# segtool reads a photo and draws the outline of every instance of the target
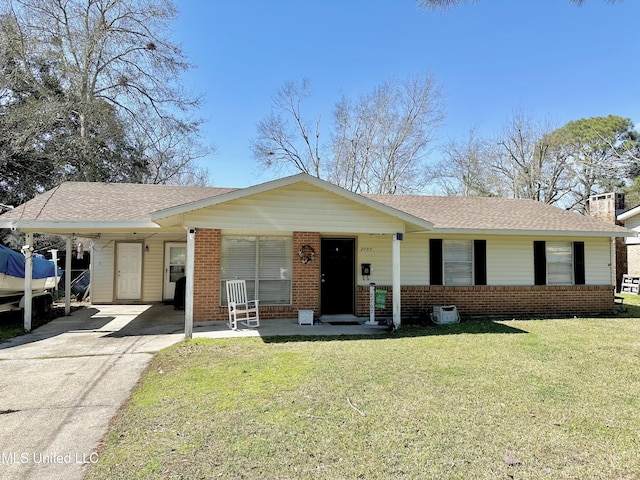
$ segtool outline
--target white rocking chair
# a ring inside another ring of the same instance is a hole
[[[243,325],[250,328],[259,327],[259,319],[258,304],[259,300],[247,300],[246,280],[226,280],[226,286],[229,320],[228,325],[230,329],[237,330],[239,321]]]

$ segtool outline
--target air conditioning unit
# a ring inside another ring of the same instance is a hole
[[[458,323],[460,319],[456,306],[450,305],[444,306],[434,306],[432,315],[431,313],[431,318],[434,323],[440,325],[447,324],[451,324]]]

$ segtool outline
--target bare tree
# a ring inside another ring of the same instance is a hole
[[[424,162],[432,147],[433,136],[443,117],[440,89],[431,75],[418,75],[401,82],[395,80],[387,82],[355,100],[344,97],[335,105],[331,138],[327,144],[320,143],[320,118],[310,123],[303,118],[301,105],[310,94],[310,85],[308,81],[286,83],[273,98],[273,111],[257,125],[258,133],[252,144],[254,156],[262,167],[281,171],[299,171],[323,178],[352,191],[366,193],[397,193],[418,191],[426,182]],[[327,158],[321,157],[320,152],[327,152]]]
[[[532,199],[550,204],[558,202],[566,193],[566,175],[567,159],[565,154],[552,142],[552,138],[548,134],[553,130],[549,123],[535,123],[530,116],[521,111],[515,111],[496,139],[493,147],[487,159],[490,163],[492,170],[501,178],[506,189],[504,196]]]
[[[199,122],[194,121],[190,122],[170,118],[166,118],[161,121],[151,122],[145,130],[139,131],[136,139],[137,149],[143,153],[146,167],[144,175],[141,179],[142,183],[165,184],[184,184],[206,186],[209,181],[209,173],[207,169],[199,166],[193,160],[214,153],[215,149],[214,145],[204,145],[199,140],[198,132]]]
[[[34,131],[39,128],[38,142],[28,146],[36,153],[51,151],[49,159],[54,158],[62,175],[49,175],[55,179],[76,178],[85,180],[144,181],[172,178],[166,172],[158,176],[159,151],[168,151],[166,142],[170,134],[170,151],[181,157],[177,164],[191,171],[197,168],[194,163],[206,147],[192,148],[197,139],[199,121],[189,120],[190,113],[199,105],[200,98],[185,94],[179,82],[180,74],[191,67],[180,47],[169,39],[170,24],[178,13],[171,0],[6,0],[0,5],[3,33],[10,32],[12,40],[3,42],[1,76],[5,86],[5,113],[17,112],[15,107],[28,103],[41,111],[51,110],[50,114],[39,117],[49,123],[32,121]],[[15,141],[3,153],[14,159],[20,151]],[[65,167],[65,151],[77,154],[76,164]],[[169,126],[180,127],[169,134]]]
[[[171,0],[8,0],[10,14],[15,18],[29,44],[25,44],[24,61],[38,53],[50,55],[58,61],[57,71],[65,87],[86,101],[99,97],[118,107],[121,113],[127,113],[134,121],[140,111],[151,111],[161,118],[171,114],[170,109],[187,110],[198,105],[199,99],[185,95],[176,81],[180,74],[191,67],[180,48],[167,37],[170,23],[178,13]],[[81,122],[84,111],[79,111]]]
[[[425,161],[432,149],[434,136],[444,117],[441,92],[432,74],[410,76],[405,81],[389,80],[356,101],[344,98],[336,105],[334,112],[334,127],[331,144],[333,156],[328,175],[330,181],[356,192],[373,193],[409,193],[421,190],[427,182]]]
[[[500,183],[487,161],[489,142],[478,136],[477,127],[473,127],[468,133],[468,137],[461,141],[451,140],[442,148],[443,158],[434,168],[434,181],[439,187],[442,193],[448,196],[500,196]]]
[[[252,150],[255,158],[262,167],[274,169],[281,172],[291,169],[321,177],[320,138],[320,117],[313,123],[306,122],[302,113],[302,104],[311,95],[311,86],[309,80],[304,79],[300,82],[287,82],[276,93],[272,98],[272,112],[257,124],[258,134],[252,142]]]

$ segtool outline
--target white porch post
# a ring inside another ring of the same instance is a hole
[[[185,268],[186,272],[185,299],[185,340],[191,339],[193,330],[193,308],[194,286],[195,245],[195,228],[188,228],[187,241],[187,255]]]
[[[401,324],[401,254],[400,243],[403,238],[403,233],[397,233],[393,235],[392,248],[392,291],[393,313],[393,322],[396,329],[400,328]]]
[[[71,283],[71,273],[72,254],[72,237],[67,237],[66,241],[65,268],[65,316],[69,316],[70,314]]]
[[[31,332],[32,306],[32,269],[33,237],[33,233],[26,233],[26,243],[21,250],[25,257],[25,270],[24,274],[25,276],[24,299],[24,328],[25,332]]]

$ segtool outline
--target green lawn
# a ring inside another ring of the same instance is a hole
[[[575,319],[465,322],[460,325],[406,329],[381,339],[274,338],[266,342],[259,339],[199,340],[182,343],[157,354],[130,400],[113,423],[98,463],[89,470],[88,479],[237,479],[340,479],[345,478],[578,479],[640,479],[640,319],[619,317],[606,319]],[[631,305],[626,315],[630,316],[639,307]],[[626,301],[638,304],[637,296]]]
[[[12,320],[6,321],[0,321],[0,342],[2,342],[16,336],[20,335],[25,332],[23,326],[20,322]]]

